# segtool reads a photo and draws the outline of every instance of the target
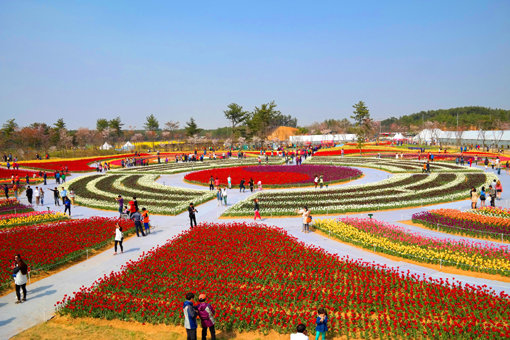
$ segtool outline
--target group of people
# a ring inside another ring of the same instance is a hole
[[[328,316],[324,307],[320,307],[317,312],[315,323],[316,324],[315,331],[316,331],[315,340],[321,339],[326,340],[326,333],[328,329]],[[293,340],[309,340],[308,332],[305,325],[301,323],[296,327],[296,333],[291,334],[290,339]]]
[[[145,234],[150,234],[150,227],[149,211],[144,206],[140,212],[139,208],[138,203],[136,196],[133,196],[133,200],[129,201],[127,206],[124,206],[124,198],[119,194],[115,199],[119,205],[119,218],[125,218],[130,219],[134,222],[136,231],[137,237],[140,237],[140,233],[143,237],[147,235]],[[143,222],[143,227],[141,226]],[[122,243],[121,248],[122,250]]]
[[[480,207],[482,208],[488,206],[495,207],[495,201],[501,199],[503,188],[500,180],[495,180],[488,186],[487,190],[484,185],[481,187],[480,192],[477,192],[476,188],[473,187],[470,192],[471,200],[471,209],[477,209],[478,200],[480,200]],[[485,205],[487,200],[489,200],[489,205]]]
[[[215,327],[215,316],[216,312],[214,308],[207,300],[206,293],[199,294],[198,304],[194,303],[195,294],[191,292],[186,294],[183,306],[184,325],[186,332],[187,340],[197,340],[197,330],[198,326],[197,319],[199,319],[202,327],[202,340],[206,340],[208,331],[212,340],[216,340]],[[325,308],[321,307],[317,310],[317,314],[315,322],[315,331],[316,333],[315,340],[321,339],[326,340],[326,333],[328,329],[328,316]],[[296,328],[296,333],[291,334],[290,339],[293,340],[309,340],[305,324],[299,324]]]

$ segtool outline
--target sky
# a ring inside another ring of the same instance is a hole
[[[97,119],[120,117],[126,128],[142,128],[147,115],[154,114],[162,126],[167,120],[180,121],[181,127],[193,116],[200,128],[213,128],[229,125],[222,112],[234,101],[248,110],[274,100],[283,114],[297,116],[299,125],[306,125],[318,120],[350,118],[353,103],[363,100],[376,120],[427,110],[471,105],[510,109],[510,1],[214,1],[22,1],[0,0],[0,124],[13,117],[21,127],[36,122],[52,123],[62,117],[70,130],[82,127],[95,128]]]

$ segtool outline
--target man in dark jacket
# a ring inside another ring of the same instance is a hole
[[[197,225],[196,218],[196,213],[198,212],[195,208],[193,203],[190,203],[189,207],[188,208],[189,215],[190,221],[190,227],[192,228]]]
[[[184,325],[186,330],[187,336],[187,340],[197,340],[197,327],[196,316],[197,316],[195,308],[193,305],[194,293],[186,293],[186,300],[183,304],[184,321]]]
[[[26,196],[28,200],[29,204],[32,204],[33,190],[30,186],[28,186],[26,192]]]
[[[210,304],[206,302],[206,295],[202,293],[199,296],[199,304],[197,308],[199,317],[200,317],[202,329],[202,340],[205,340],[207,335],[207,329],[209,329],[211,336],[211,340],[216,340],[215,333],[214,320],[215,310]]]
[[[141,232],[142,236],[145,236],[142,226],[141,222],[142,218],[142,216],[139,211],[136,211],[130,215],[130,218],[134,221],[137,237],[140,237],[139,232]]]

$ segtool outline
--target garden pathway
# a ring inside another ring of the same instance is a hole
[[[54,312],[54,304],[76,291],[82,286],[89,286],[97,279],[114,271],[118,271],[128,260],[135,260],[145,252],[156,246],[164,243],[188,228],[188,218],[186,212],[176,216],[151,216],[151,223],[157,227],[149,236],[140,238],[133,237],[125,241],[125,254],[113,256],[113,249],[109,249],[86,260],[48,277],[32,283],[27,287],[28,291],[27,302],[20,305],[14,305],[15,297],[14,291],[0,298],[0,338],[8,338],[51,317]],[[321,247],[329,252],[354,259],[360,259],[366,262],[383,264],[400,270],[438,279],[456,280],[468,285],[486,285],[497,292],[504,292],[510,295],[510,284],[473,277],[444,273],[429,268],[389,259],[330,239],[314,233],[306,234],[301,233],[301,218],[276,218],[264,217],[262,224],[275,225],[284,229],[304,243]],[[375,213],[373,218],[392,223],[409,219],[413,213],[438,207],[447,207],[463,209],[469,208],[469,201],[461,201],[441,205]],[[198,211],[197,218],[198,222],[219,222],[238,221],[241,219],[217,219],[226,208],[218,205],[215,199],[197,207]],[[118,213],[110,211],[102,211],[74,205],[72,213],[74,218],[81,218],[94,216],[117,217]],[[363,168],[365,176],[348,184],[369,183],[387,178],[388,174],[381,171]],[[182,178],[185,174],[162,176],[159,181],[168,185],[197,188],[197,186],[183,182]],[[403,225],[410,230],[427,235],[445,238],[466,239],[470,238],[443,234],[421,228]],[[238,189],[229,190],[229,206],[247,197],[252,193],[239,193]],[[46,201],[50,203],[35,209],[40,210],[50,209],[63,212],[63,207],[54,207],[51,196],[47,194]],[[501,175],[504,189],[510,188],[510,177],[506,173]],[[497,202],[508,207],[509,199]],[[351,215],[365,217],[366,213]],[[49,187],[56,186],[52,180]]]

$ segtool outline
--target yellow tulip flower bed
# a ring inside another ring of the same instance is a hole
[[[420,234],[410,232],[400,227],[387,224],[369,219],[345,218],[336,220],[328,219],[315,221],[315,227],[323,232],[331,235],[344,242],[359,246],[373,251],[409,259],[420,262],[456,267],[463,270],[510,276],[510,251],[508,245],[496,245],[480,242],[459,241],[450,239],[427,237]]]
[[[31,225],[62,220],[66,219],[69,217],[63,213],[59,212],[45,211],[34,211],[30,212],[4,215],[0,215],[0,228],[6,228],[23,225]]]

